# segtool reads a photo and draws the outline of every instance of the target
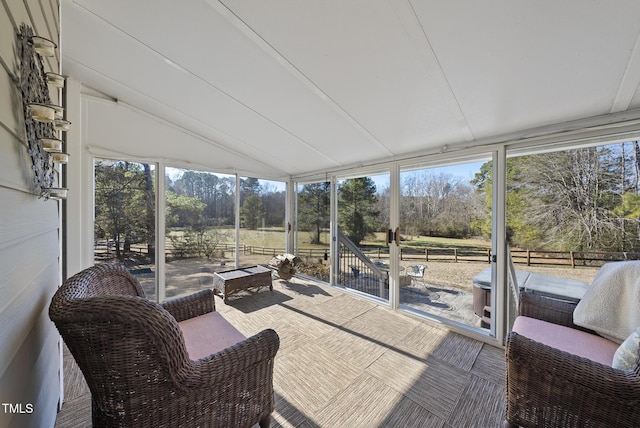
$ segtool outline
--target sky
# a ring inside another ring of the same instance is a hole
[[[467,183],[473,179],[476,173],[480,171],[480,167],[485,161],[480,162],[476,162],[439,167],[419,169],[411,172],[401,172],[401,177],[406,176],[406,174],[417,173],[421,173],[427,171],[435,175],[446,174],[459,178],[463,182]],[[381,175],[371,176],[378,190],[384,189],[390,185],[389,178],[389,174],[383,174]]]
[[[480,168],[484,161],[476,162],[452,165],[441,167],[419,169],[414,172],[419,173],[425,171],[429,171],[435,174],[447,174],[458,178],[464,182],[468,182],[474,178],[475,173],[479,172]],[[385,174],[375,175],[370,176],[373,180],[378,190],[381,190],[389,186],[389,173]],[[284,191],[286,188],[286,183],[278,181],[264,180],[259,180],[262,187],[266,186],[277,191]],[[167,167],[165,172],[174,180],[181,176],[182,170],[177,168],[171,168]],[[402,175],[407,174],[405,171]]]

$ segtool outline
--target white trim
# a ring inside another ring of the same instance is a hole
[[[285,231],[286,235],[285,248],[285,253],[293,253],[296,249],[294,237],[298,235],[294,232],[297,230],[297,219],[296,215],[297,211],[297,193],[295,190],[296,186],[293,180],[289,179],[286,183],[285,202]]]
[[[135,154],[112,150],[99,146],[91,146],[87,145],[86,150],[94,156],[103,158],[125,160],[129,160],[142,163],[163,163],[168,167],[191,170],[195,170],[217,174],[221,174],[232,175],[239,174],[250,177],[253,176],[251,172],[237,168],[212,168],[207,165],[185,160],[179,160],[160,157],[140,156]],[[275,178],[266,176],[260,179],[276,181],[283,181],[282,177]]]
[[[337,184],[335,176],[330,176],[330,235],[331,239],[330,244],[331,261],[330,266],[330,286],[336,286],[339,282],[338,278],[339,268],[339,245],[337,245],[337,237],[338,231],[337,222],[338,218],[337,205]]]
[[[399,246],[394,243],[389,243],[389,306],[396,311],[399,307],[400,301],[399,263],[400,255]],[[402,226],[400,223],[400,200],[401,196],[400,179],[400,167],[398,163],[391,165],[390,176],[390,193],[389,208],[390,222],[389,226],[391,230],[396,230]],[[397,237],[398,241],[401,238]]]
[[[492,251],[497,261],[492,264],[492,288],[496,291],[491,294],[492,313],[491,318],[491,331],[501,345],[506,335],[506,319],[508,304],[507,261],[506,212],[506,149],[502,146],[493,154],[493,170],[492,231]]]
[[[166,276],[165,265],[166,253],[165,249],[166,235],[165,229],[166,225],[166,196],[165,165],[161,163],[156,164],[155,185],[156,185],[155,200],[155,211],[154,215],[156,228],[154,237],[155,241],[155,261],[156,269],[155,282],[157,301],[162,303],[166,297]]]
[[[240,256],[239,251],[240,231],[239,233],[240,225],[240,178],[237,173],[235,176],[235,226],[234,228],[235,234],[234,238],[235,242],[235,254],[234,267],[237,268],[240,266]]]
[[[508,157],[518,156],[528,154],[548,152],[572,148],[614,143],[619,142],[636,140],[640,134],[640,120],[634,120],[622,123],[617,123],[574,131],[570,131],[553,135],[530,138],[525,140],[513,142],[505,145],[508,152]]]
[[[448,163],[460,163],[479,154],[495,151],[500,147],[506,146],[511,150],[526,150],[533,151],[543,148],[556,149],[587,144],[596,144],[614,141],[630,141],[636,139],[640,134],[640,108],[628,111],[574,121],[507,134],[475,140],[468,144],[448,144],[429,151],[403,155],[366,163],[347,165],[322,171],[313,171],[303,174],[297,174],[291,177],[296,181],[314,180],[329,174],[334,174],[342,176],[362,174],[366,175],[368,171],[383,169],[392,163],[398,162],[402,165],[433,165],[439,162]]]

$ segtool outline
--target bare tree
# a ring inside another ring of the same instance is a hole
[[[620,166],[608,150],[592,147],[553,153],[528,156],[522,159],[522,185],[532,189],[530,205],[526,208],[529,221],[544,232],[544,241],[540,243],[542,247],[582,249],[586,250],[615,248],[621,232],[612,210],[618,202],[614,190],[616,186],[614,173]]]
[[[428,170],[407,173],[402,177],[401,184],[402,197],[401,202],[401,222],[407,232],[416,235],[431,235],[435,236],[464,237],[472,233],[471,224],[471,218],[482,213],[482,205],[478,205],[474,189],[468,184],[462,183],[460,179],[450,174]]]

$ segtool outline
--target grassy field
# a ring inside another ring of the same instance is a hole
[[[491,245],[490,241],[479,239],[462,239],[438,237],[419,236],[405,235],[401,234],[401,245],[405,247],[455,248],[461,248],[459,249],[470,248],[489,249]],[[360,244],[362,246],[369,246],[373,247],[377,246],[384,247],[386,246],[385,232],[377,232],[365,238]],[[309,232],[299,232],[299,243],[303,248],[314,247],[324,247],[328,245],[329,236],[328,232],[322,235],[327,242],[320,245],[312,244]],[[270,230],[266,233],[275,235],[277,241],[277,234],[281,234],[285,231],[281,230]],[[246,237],[249,238],[252,234],[261,233],[256,231],[246,231]],[[266,237],[267,241],[270,238]]]
[[[479,239],[464,239],[437,237],[403,235],[401,232],[401,246],[406,247],[412,247],[423,248],[427,247],[432,248],[448,248],[471,249],[490,249],[491,245],[490,241]],[[381,232],[375,234],[375,237],[369,238],[361,243],[361,245],[385,245],[385,234]]]

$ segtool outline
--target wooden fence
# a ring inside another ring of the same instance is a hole
[[[512,260],[516,264],[523,264],[529,266],[541,265],[556,266],[569,266],[574,268],[578,266],[598,266],[611,261],[640,260],[640,253],[636,252],[570,251],[546,251],[511,249]],[[491,258],[491,250],[484,248],[456,248],[424,247],[420,248],[412,247],[401,247],[400,252],[401,260],[413,261],[480,262],[490,263]],[[240,245],[239,250],[243,254],[274,256],[285,252],[283,248]],[[327,259],[330,254],[328,249],[318,248],[300,248],[297,255],[303,258],[318,258]],[[362,252],[372,259],[389,259],[388,247],[366,247],[360,247]],[[115,247],[103,243],[95,245],[94,250],[97,257],[104,257],[115,256]],[[131,245],[131,251],[140,254],[146,254],[146,247],[142,245]],[[222,244],[217,247],[232,254],[236,247],[232,244]],[[173,256],[169,245],[166,249],[167,256]]]
[[[557,266],[569,266],[573,268],[580,266],[600,266],[608,261],[640,260],[640,253],[635,252],[571,251],[546,251],[511,249],[511,256],[514,263],[530,266],[538,265]],[[408,249],[402,248],[401,253],[401,260],[448,261],[458,262],[463,261],[471,261],[475,262],[482,261],[489,263],[491,259],[491,250],[487,249],[453,248],[438,248]]]

